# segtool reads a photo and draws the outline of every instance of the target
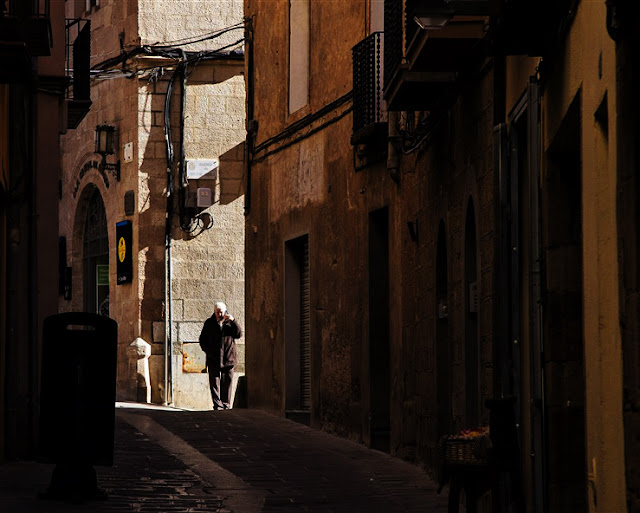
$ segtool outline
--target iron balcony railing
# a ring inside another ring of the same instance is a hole
[[[358,43],[352,48],[353,66],[353,135],[373,125],[387,121],[387,115],[383,100],[383,64],[382,59],[383,55],[384,41],[382,32],[375,32]]]
[[[22,17],[36,17],[49,18],[50,14],[50,0],[0,0],[0,16],[24,18]]]
[[[66,75],[68,79],[68,84],[66,97],[70,99],[83,100],[90,99],[90,65],[91,43],[91,29],[90,20],[84,19],[67,19],[66,24],[65,45]]]
[[[404,46],[403,42],[404,32],[404,13],[403,0],[385,0],[384,5],[384,32],[385,36],[384,55],[384,83],[385,87],[399,68],[404,54]]]

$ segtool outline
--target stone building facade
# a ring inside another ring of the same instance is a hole
[[[255,344],[247,356],[250,405],[308,421],[313,426],[353,438],[369,445],[434,467],[439,437],[470,425],[489,422],[484,400],[494,396],[492,342],[495,326],[494,248],[496,227],[492,146],[492,71],[485,72],[475,88],[464,91],[429,137],[422,130],[424,113],[389,113],[382,107],[382,68],[372,69],[368,78],[376,82],[373,101],[381,106],[371,126],[355,126],[360,100],[353,82],[358,61],[351,49],[371,42],[373,50],[367,62],[381,63],[383,43],[377,43],[384,16],[383,2],[337,3],[292,2],[273,7],[271,2],[245,2],[246,16],[252,20],[252,38],[248,53],[247,84],[250,119],[257,120],[247,140],[252,141],[246,242],[247,332]],[[309,42],[308,72],[294,64],[301,44],[289,45],[299,27],[290,26],[298,8],[306,10],[301,39]],[[287,80],[304,80],[308,86],[307,102],[292,112]]]
[[[242,174],[242,144],[244,137],[244,105],[242,4],[233,1],[121,2],[102,0],[94,5],[68,2],[69,16],[90,19],[92,54],[91,109],[74,133],[68,132],[63,140],[63,170],[60,205],[60,235],[66,241],[67,295],[60,298],[60,310],[101,311],[118,321],[118,398],[145,401],[150,387],[151,401],[198,409],[212,407],[203,355],[197,343],[202,322],[213,313],[213,302],[223,299],[240,322],[244,323],[244,238]],[[97,126],[115,134],[114,151],[103,158],[96,147]],[[147,374],[136,360],[150,350]],[[237,370],[243,374],[243,362]]]
[[[481,425],[489,426],[501,480],[479,501],[483,511],[636,511],[638,502],[637,435],[638,350],[634,344],[637,322],[636,123],[629,3],[621,2],[511,2],[398,0],[335,2],[245,0],[245,14],[250,21],[246,63],[248,133],[246,254],[247,332],[253,343],[247,355],[249,403],[418,462],[435,477],[441,468],[440,437]]]
[[[520,405],[518,413],[525,498],[532,511],[633,511],[638,508],[624,496],[636,486],[624,478],[632,459],[625,460],[625,432],[634,429],[623,424],[623,362],[628,354],[620,342],[626,308],[619,303],[624,274],[619,266],[618,234],[628,222],[617,219],[618,201],[616,195],[621,173],[630,163],[620,150],[636,137],[632,130],[621,131],[620,117],[626,109],[618,96],[619,81],[626,82],[624,62],[616,52],[615,29],[623,12],[605,2],[562,2],[538,15],[545,28],[543,37],[526,29],[532,23],[525,11],[502,12],[501,26],[495,33],[500,51],[507,55],[499,60],[505,77],[501,100],[503,119],[499,129],[510,150],[500,152],[506,161],[505,173],[513,187],[504,196],[517,229],[507,239],[518,248],[518,260],[505,272],[518,308],[510,310],[516,322],[510,327],[509,338],[518,341],[519,349],[512,362]]]
[[[60,170],[60,131],[66,129],[63,113],[66,107],[65,44],[65,16],[63,3],[45,0],[34,2],[0,1],[0,53],[4,62],[0,74],[0,460],[30,457],[36,448],[41,365],[42,323],[45,318],[57,312],[57,249],[58,201],[56,191]]]

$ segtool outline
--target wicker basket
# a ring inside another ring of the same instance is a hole
[[[489,441],[488,437],[483,437],[474,438],[459,438],[451,437],[445,440],[444,455],[446,464],[487,465],[487,449]]]

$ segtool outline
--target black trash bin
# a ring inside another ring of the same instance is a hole
[[[71,312],[54,315],[45,319],[43,326],[43,349],[41,383],[39,439],[39,454],[42,460],[56,464],[49,489],[45,497],[57,499],[80,499],[103,498],[103,494],[97,487],[94,465],[109,466],[113,464],[117,356],[117,322],[107,317],[85,312]]]

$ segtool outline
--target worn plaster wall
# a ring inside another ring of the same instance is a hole
[[[582,214],[584,321],[584,354],[586,462],[590,482],[587,486],[590,511],[625,511],[623,426],[622,421],[622,370],[618,280],[618,248],[616,242],[616,109],[616,66],[615,47],[606,30],[606,5],[590,2],[581,2],[562,51],[558,56],[558,63],[564,63],[553,70],[543,112],[546,119],[543,128],[545,149],[551,143],[570,107],[571,101],[578,96],[581,102],[580,155],[582,178]]]
[[[403,157],[401,167],[402,177],[395,204],[397,222],[394,231],[397,247],[392,268],[402,269],[399,293],[403,315],[401,343],[402,350],[396,364],[403,378],[397,385],[398,402],[394,404],[392,444],[400,454],[435,466],[437,459],[438,425],[438,373],[443,371],[437,359],[436,324],[438,320],[436,255],[438,250],[438,226],[444,223],[447,269],[447,307],[448,311],[446,339],[450,349],[448,367],[450,387],[446,394],[449,402],[450,420],[440,419],[440,426],[447,424],[450,433],[488,423],[489,411],[484,407],[485,400],[493,397],[493,344],[495,333],[496,295],[495,286],[495,172],[493,166],[492,131],[494,121],[492,111],[493,76],[489,72],[478,82],[476,87],[463,94],[434,132],[430,143],[411,155]],[[477,277],[478,311],[469,315],[469,284],[465,269],[466,257],[475,261]],[[465,246],[467,212],[473,208],[475,222],[476,252]],[[474,340],[467,347],[466,330],[471,317],[478,323]],[[477,414],[473,419],[467,409],[467,396],[472,390]],[[467,359],[476,362],[475,372],[468,376]],[[408,228],[408,222],[413,223],[417,234],[414,241]]]
[[[575,332],[581,333],[582,357],[579,368],[557,365],[546,374],[546,390],[555,398],[564,397],[564,403],[548,405],[558,410],[547,427],[551,443],[556,443],[564,437],[568,440],[584,439],[584,451],[572,457],[550,449],[548,464],[552,472],[548,501],[549,511],[566,511],[573,496],[586,503],[590,511],[626,511],[624,481],[624,456],[622,414],[622,357],[620,327],[616,201],[616,169],[620,164],[617,157],[616,62],[615,45],[606,31],[606,7],[604,3],[580,2],[566,34],[552,55],[546,58],[539,75],[541,80],[542,194],[553,195],[554,184],[549,177],[570,174],[570,162],[558,165],[557,150],[576,152],[579,160],[578,177],[573,179],[578,191],[560,197],[544,211],[541,225],[549,233],[566,222],[568,201],[577,195],[582,200],[570,214],[581,221],[581,232],[573,235],[581,241],[581,255],[575,255],[569,247],[553,246],[554,239],[546,236],[548,246],[544,248],[547,279],[543,285],[556,294],[559,289],[565,292],[560,304],[553,302],[553,294],[545,296],[544,316],[557,333],[568,314],[562,308],[577,288],[581,289],[580,310],[581,326],[576,326]],[[507,111],[517,103],[519,95],[527,89],[528,77],[539,63],[537,59],[511,59],[507,63]],[[574,402],[581,409],[584,405],[583,432],[568,432],[566,423],[558,420],[563,414],[571,416]],[[581,468],[579,489],[570,489],[562,479]],[[563,283],[563,279],[581,260],[582,268],[578,283]],[[554,353],[572,354],[571,337],[551,349]],[[569,147],[565,126],[569,122],[577,142]]]
[[[298,142],[262,160],[259,152],[252,166],[252,191],[246,238],[247,333],[253,343],[247,350],[249,405],[285,414],[284,248],[287,241],[308,233],[311,306],[311,425],[371,444],[372,381],[381,377],[372,375],[369,365],[370,316],[389,316],[391,424],[390,452],[427,463],[433,461],[437,442],[435,396],[435,250],[439,220],[445,220],[450,276],[459,276],[464,262],[464,228],[469,198],[473,200],[477,221],[478,259],[481,304],[478,343],[482,368],[478,384],[481,389],[478,402],[492,394],[491,350],[493,323],[493,189],[491,100],[493,83],[489,72],[477,88],[468,92],[447,117],[431,143],[402,160],[400,184],[393,182],[384,161],[355,172],[350,114],[306,138],[304,129]],[[260,145],[303,116],[311,114],[351,89],[351,47],[368,33],[366,4],[335,3],[311,6],[310,104],[291,116],[287,114],[288,49],[286,5],[275,7],[272,2],[245,2],[246,15],[254,16],[255,114],[259,126],[255,144]],[[450,394],[455,427],[465,427],[463,361],[465,285],[461,279],[450,278],[450,319],[451,371],[455,385]],[[389,297],[369,298],[369,243],[370,213],[387,206],[389,219]],[[410,220],[419,226],[418,241],[412,240],[407,224]],[[343,110],[335,108],[323,121],[338,117]]]
[[[247,349],[247,362],[250,405],[284,413],[283,252],[285,241],[308,233],[311,271],[312,391],[312,424],[345,433],[351,432],[351,423],[359,425],[352,431],[358,437],[360,418],[350,413],[351,383],[360,372],[361,361],[351,361],[351,346],[360,346],[364,321],[362,316],[364,291],[361,286],[363,249],[357,239],[358,231],[367,215],[366,209],[357,210],[356,205],[362,202],[362,196],[351,192],[363,189],[365,178],[352,173],[349,116],[252,167],[252,191],[246,238],[247,336],[256,343]],[[288,112],[288,15],[286,3],[252,2],[245,4],[247,16],[255,15],[255,82],[258,89],[255,100],[255,116],[259,123],[257,144],[275,135],[292,122],[332,101],[350,90],[350,49],[364,33],[363,7],[346,3],[311,4],[310,23],[314,41],[310,57],[310,104],[290,116]],[[342,38],[333,38],[334,33],[344,34]]]

